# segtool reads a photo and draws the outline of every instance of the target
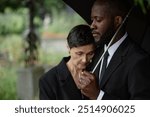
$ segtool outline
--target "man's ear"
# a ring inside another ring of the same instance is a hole
[[[120,26],[123,20],[121,16],[116,16],[114,21],[114,25],[116,29]]]

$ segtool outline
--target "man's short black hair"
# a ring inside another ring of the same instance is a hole
[[[68,45],[70,48],[81,46],[87,45],[90,44],[95,44],[95,41],[91,31],[91,28],[87,25],[85,25],[81,24],[83,25],[78,25],[71,29],[71,30],[68,35],[67,39]]]
[[[95,0],[94,4],[104,5],[108,5],[107,6],[110,14],[111,13],[114,15],[118,15],[123,17],[124,18],[130,9],[131,7],[131,3],[127,0]]]

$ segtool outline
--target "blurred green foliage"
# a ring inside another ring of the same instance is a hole
[[[24,29],[25,25],[24,27],[23,17],[20,16],[16,14],[0,14],[0,34],[4,35],[14,33],[21,33]]]
[[[7,100],[12,100],[17,99],[16,83],[17,74],[16,73],[16,69],[13,67],[9,66],[1,67],[0,65],[0,100],[4,99]]]
[[[15,12],[8,8],[6,8],[4,12],[5,13],[0,13],[0,35],[4,35],[13,34],[15,33],[19,34],[23,32],[27,26],[27,17],[26,19],[27,15],[27,9],[21,9]]]
[[[32,2],[34,5],[35,12],[34,10],[34,12],[36,16],[41,16],[45,14],[46,13],[52,13],[53,9],[57,10],[58,12],[64,9],[65,7],[65,5],[63,1],[61,0],[0,0],[0,12],[2,12],[2,14],[5,10],[5,8],[9,8],[13,10],[17,10],[21,8],[26,8],[30,6]]]
[[[18,9],[22,7],[24,5],[22,3],[24,2],[21,0],[0,0],[0,12],[4,12],[5,8],[8,7],[14,9]]]
[[[14,12],[10,10],[6,10],[5,13],[0,15],[0,25],[1,23],[1,18],[5,18],[2,22],[7,19],[7,22],[5,22],[5,26],[10,28],[12,29],[7,30],[7,32],[0,27],[0,30],[4,30],[0,34],[0,53],[5,54],[6,52],[7,56],[3,61],[0,61],[0,99],[18,99],[17,96],[16,92],[17,92],[16,86],[17,74],[17,69],[24,65],[24,60],[23,62],[24,56],[24,52],[23,48],[24,42],[23,31],[24,33],[27,23],[28,25],[27,16],[27,12],[21,9],[14,13]],[[39,31],[38,31],[41,38],[42,40],[42,36],[45,31],[56,34],[61,33],[67,35],[70,29],[74,26],[74,25],[85,22],[76,14],[70,14],[70,15],[64,12],[60,13],[59,13],[56,11],[53,12],[57,12],[53,17],[53,21],[52,22],[48,24],[48,29],[44,29],[42,25],[42,21],[37,17],[35,18],[36,23],[38,26]],[[39,60],[38,64],[43,65],[49,66],[53,66],[59,63],[63,56],[67,56],[67,52],[61,51],[55,51],[54,49],[50,49],[46,51],[44,49],[40,47],[39,50]],[[11,19],[16,20],[16,24],[17,22],[19,24],[12,25],[11,23]],[[11,18],[13,17],[18,17],[15,19]],[[24,26],[23,28],[18,28],[16,27],[21,27]],[[50,40],[51,37],[46,38]],[[18,25],[21,24],[23,25]],[[11,25],[10,27],[8,26]],[[63,39],[65,38],[64,36]]]
[[[22,60],[21,61],[22,57],[23,49],[22,50],[23,39],[21,35],[15,34],[8,34],[10,35],[0,36],[0,53],[5,54],[7,54],[7,58],[6,59],[5,58],[6,64],[7,62],[6,67],[8,63],[9,64],[12,64],[13,67],[13,65],[16,66],[20,65]],[[1,63],[4,64],[5,67],[5,64],[5,63]]]
[[[148,9],[150,9],[150,0],[134,0],[135,5],[139,5],[141,8],[143,12],[143,13],[147,13]]]
[[[86,23],[79,15],[74,13],[74,12],[70,14],[64,11],[63,11],[59,13],[55,12],[55,14],[52,18],[52,20],[48,27],[48,29],[46,28],[45,30],[43,26],[42,30],[43,32],[46,31],[53,33],[63,33],[68,34],[71,29],[72,28],[76,25],[80,23]]]

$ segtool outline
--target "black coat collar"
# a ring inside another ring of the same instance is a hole
[[[57,68],[57,72],[60,77],[59,78],[60,81],[64,81],[71,77],[70,71],[69,70],[66,64],[69,60],[71,58],[69,57],[64,57],[60,63],[58,64]]]

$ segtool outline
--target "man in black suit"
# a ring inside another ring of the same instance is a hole
[[[149,55],[136,44],[130,37],[126,31],[125,23],[111,45],[108,49],[108,53],[107,64],[106,69],[103,76],[101,76],[102,72],[102,67],[104,62],[104,58],[96,69],[94,74],[84,71],[81,76],[83,82],[87,80],[90,80],[89,84],[83,85],[81,83],[81,92],[85,95],[91,99],[121,99],[125,100],[132,99],[150,99],[150,59]],[[102,54],[114,34],[123,21],[125,17],[129,10],[128,4],[122,0],[96,0],[92,7],[91,14],[91,18],[92,22],[91,27],[93,30],[93,35],[98,44],[98,46],[91,66],[91,70],[93,69],[99,58]]]

